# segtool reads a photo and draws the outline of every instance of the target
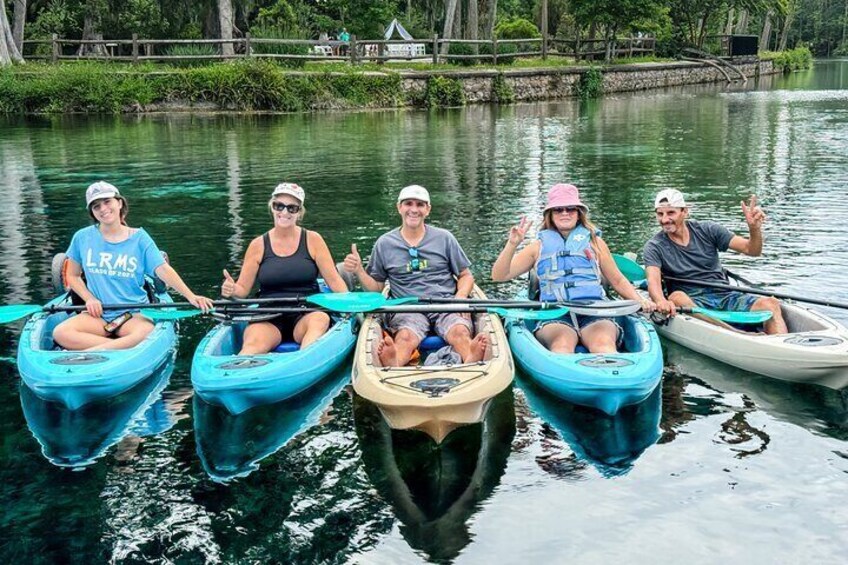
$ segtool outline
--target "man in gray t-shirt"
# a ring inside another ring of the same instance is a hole
[[[749,203],[741,202],[742,210],[749,228],[750,238],[737,236],[716,222],[688,220],[689,210],[682,193],[674,189],[665,189],[655,197],[656,215],[662,230],[646,243],[643,253],[650,295],[657,305],[657,310],[674,316],[677,307],[700,307],[718,310],[770,310],[773,316],[765,325],[766,333],[788,333],[778,301],[771,297],[759,297],[735,291],[712,289],[696,285],[667,281],[669,296],[665,297],[662,286],[662,276],[708,282],[727,283],[728,279],[719,260],[719,253],[729,249],[751,256],[759,256],[763,248],[762,227],[766,214],[757,206],[756,196],[752,196]]]
[[[345,259],[345,269],[357,275],[363,287],[370,291],[382,291],[387,282],[393,297],[415,296],[421,298],[467,298],[473,289],[474,279],[469,268],[470,262],[454,236],[446,230],[424,224],[431,210],[429,193],[424,187],[412,185],[404,188],[398,198],[397,208],[402,220],[401,226],[381,236],[375,243],[367,269],[363,266],[355,244]],[[388,317],[386,325],[393,336],[386,336],[378,346],[377,352],[383,366],[402,366],[407,364],[420,343],[432,329],[458,352],[465,363],[477,362],[483,359],[489,338],[482,334],[472,337],[472,324],[468,317],[459,313],[399,313]]]

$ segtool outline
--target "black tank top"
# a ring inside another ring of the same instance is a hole
[[[316,263],[309,254],[307,246],[307,230],[301,227],[301,235],[297,250],[290,256],[282,257],[275,254],[272,247],[269,232],[263,235],[264,250],[258,273],[259,291],[261,297],[270,298],[304,296],[319,293],[319,288],[316,280],[320,274]]]

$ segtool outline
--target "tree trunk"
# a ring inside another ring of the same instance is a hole
[[[220,32],[220,39],[224,41],[232,40],[233,36],[233,28],[234,28],[232,0],[217,0]],[[234,57],[234,48],[232,43],[221,43],[221,54],[226,57]]]
[[[489,39],[494,39],[495,35],[494,29],[495,31],[497,12],[497,0],[490,0],[489,11],[489,19],[488,23]]]
[[[748,26],[749,20],[749,16],[748,11],[743,9],[740,12],[737,22],[736,30],[736,34],[746,34]]]
[[[478,15],[478,0],[468,0],[468,7],[467,38],[471,40],[478,40],[478,35],[479,22]],[[474,44],[472,48],[473,53],[476,54],[479,52],[478,45]]]
[[[445,5],[445,21],[442,36],[443,39],[448,40],[453,38],[454,18],[456,12],[457,0],[446,0]],[[442,44],[442,54],[448,54],[449,44],[446,42]]]
[[[790,2],[787,7],[787,12],[785,17],[777,49],[779,51],[785,50],[787,45],[789,32],[796,15],[797,6],[792,2]],[[846,10],[848,10],[848,2],[846,2]]]
[[[6,12],[5,3],[0,2],[0,66],[11,64],[13,62],[23,62],[21,55],[15,44],[12,32]]]
[[[728,15],[727,22],[725,28],[724,35],[731,35],[733,32],[733,27],[735,10],[732,6],[728,10]]]
[[[14,12],[13,35],[16,47],[18,48],[19,52],[23,53],[23,45],[24,29],[26,18],[27,0],[14,0]]]
[[[768,10],[765,16],[764,20],[763,29],[759,41],[759,46],[760,50],[768,51],[770,46],[770,39],[771,35],[772,23],[771,18],[773,14],[773,10]]]
[[[88,3],[85,12],[82,40],[86,41],[91,40],[102,40],[103,36],[101,28],[101,23],[100,14],[96,7]],[[104,44],[81,44],[78,49],[77,56],[107,56],[107,51]]]
[[[466,37],[462,23],[462,2],[457,0],[456,5],[456,9],[454,19],[454,25],[455,35],[457,39],[465,39]]]

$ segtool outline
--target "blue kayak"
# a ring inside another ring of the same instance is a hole
[[[42,399],[62,403],[71,410],[75,410],[91,402],[116,396],[132,388],[173,359],[177,340],[175,321],[162,321],[155,323],[153,331],[137,346],[124,350],[109,350],[89,352],[69,351],[57,348],[52,338],[54,328],[72,314],[61,312],[53,313],[41,312],[32,316],[25,324],[19,342],[17,361],[19,371],[26,386]],[[65,293],[51,301],[48,305],[71,306],[71,299]],[[173,302],[168,295],[163,292],[155,295],[160,302]]]
[[[80,468],[93,464],[111,447],[130,434],[138,436],[153,435],[167,431],[174,422],[162,400],[161,393],[167,385],[174,368],[174,363],[168,363],[133,388],[113,398],[89,404],[77,410],[70,410],[61,404],[40,399],[25,385],[21,385],[21,404],[28,427],[41,446],[43,455],[54,465],[62,467]]]
[[[560,354],[549,351],[535,338],[529,326],[536,322],[517,320],[507,322],[506,328],[513,355],[520,367],[526,372],[527,376],[551,393],[572,403],[595,408],[614,416],[622,407],[639,403],[646,399],[661,381],[663,366],[662,352],[658,336],[650,323],[638,316],[624,316],[615,319],[624,330],[624,342],[621,352],[614,354],[591,354],[584,351],[571,354]]]
[[[622,409],[613,416],[602,414],[593,409],[563,401],[548,393],[522,375],[517,380],[531,410],[554,429],[578,458],[592,464],[601,475],[608,478],[627,474],[633,467],[637,459],[660,438],[661,402],[661,387],[657,387],[645,401]],[[556,474],[558,467],[551,467],[548,471]],[[574,471],[571,467],[567,467],[567,474]]]
[[[320,423],[322,415],[330,409],[334,400],[349,381],[350,367],[344,365],[304,393],[280,403],[261,406],[238,415],[231,414],[226,408],[209,404],[195,395],[193,402],[193,416],[196,450],[203,468],[213,481],[225,483],[236,478],[245,477],[258,469],[261,461],[281,449],[295,436]]]
[[[205,336],[196,349],[192,364],[191,378],[195,391],[206,402],[226,407],[230,413],[238,415],[255,406],[278,402],[294,396],[316,384],[338,367],[347,357],[355,344],[358,325],[355,316],[345,315],[334,319],[329,331],[303,350],[295,342],[284,342],[275,351],[260,355],[238,356],[247,321],[225,322],[215,327]]]

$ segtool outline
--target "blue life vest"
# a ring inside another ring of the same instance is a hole
[[[543,230],[537,235],[541,243],[540,255],[536,267],[540,288],[540,300],[545,302],[583,300],[600,300],[606,297],[601,281],[600,271],[596,255],[591,246],[591,234],[584,226],[578,225],[570,233],[566,240],[557,230]]]

